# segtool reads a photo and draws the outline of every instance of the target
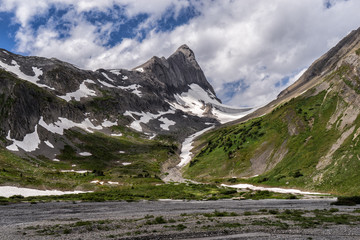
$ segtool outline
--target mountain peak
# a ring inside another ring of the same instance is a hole
[[[186,44],[182,45],[170,56],[167,59],[163,57],[161,58],[155,56],[143,64],[134,68],[133,70],[142,68],[145,72],[153,74],[160,81],[170,87],[169,91],[173,93],[177,93],[186,92],[191,84],[196,84],[202,87],[203,89],[208,90],[215,95],[215,93],[212,87],[207,80],[204,74],[196,60],[194,53]]]
[[[174,54],[169,57],[170,58],[171,58],[180,54],[184,55],[186,60],[190,62],[193,66],[199,69],[200,69],[200,67],[196,60],[194,52],[185,44],[183,44],[176,50]]]
[[[195,58],[194,52],[185,44],[181,45],[176,51],[177,52],[181,52],[185,54],[186,56],[190,57],[190,56]]]

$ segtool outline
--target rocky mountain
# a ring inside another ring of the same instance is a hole
[[[217,181],[221,180],[235,182],[242,181],[273,186],[281,186],[292,187],[343,194],[358,194],[360,190],[358,183],[360,179],[360,144],[360,29],[353,31],[328,52],[312,64],[299,80],[279,94],[278,98],[262,108],[234,122],[229,123],[211,133],[204,136],[199,140],[196,157],[191,161],[186,170],[185,176],[200,181]]]
[[[124,126],[152,138],[158,135],[169,135],[181,142],[187,136],[212,125],[217,125],[221,122],[228,121],[243,115],[248,109],[237,109],[222,105],[201,69],[195,58],[193,51],[187,46],[183,44],[176,52],[166,59],[154,57],[145,63],[131,70],[119,69],[100,69],[95,71],[83,70],[72,65],[53,58],[29,57],[17,55],[5,50],[0,50],[0,107],[1,111],[0,124],[0,135],[3,140],[1,145],[11,151],[34,156],[40,154],[53,159],[65,145],[74,145],[64,135],[64,131],[74,128],[78,128],[90,133],[98,131],[111,136],[119,136],[123,133],[113,127]]]

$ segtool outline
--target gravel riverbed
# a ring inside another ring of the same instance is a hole
[[[196,201],[178,201],[170,200],[129,202],[53,202],[32,204],[25,203],[0,206],[0,239],[151,239],[360,239],[360,206],[333,206],[329,204],[335,199],[301,199],[299,200],[240,200]]]

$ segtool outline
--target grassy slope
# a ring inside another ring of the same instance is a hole
[[[160,183],[159,177],[161,164],[170,157],[176,157],[175,153],[177,146],[168,140],[149,140],[141,138],[137,134],[130,132],[126,133],[121,137],[110,137],[100,133],[90,134],[78,131],[72,130],[66,132],[67,137],[76,143],[76,147],[81,151],[92,153],[92,156],[81,156],[75,152],[74,146],[67,145],[57,157],[61,162],[55,162],[41,156],[37,159],[29,159],[21,158],[4,149],[0,149],[0,185],[13,184],[17,185],[41,188],[72,189],[76,188],[85,189],[94,189],[94,185],[89,182],[95,180],[106,181],[114,181],[118,182],[122,185],[143,184],[145,183],[150,184]],[[60,171],[69,169],[80,170],[90,170],[90,172],[85,174],[73,173],[64,173]],[[123,162],[132,163],[124,167]],[[118,153],[123,150],[126,153]],[[73,163],[77,166],[72,167]]]
[[[335,153],[329,166],[321,171],[315,168],[321,158],[326,155],[331,147],[341,135],[342,132],[348,130],[350,126],[345,127],[344,131],[340,131],[335,127],[340,120],[335,123],[332,128],[328,129],[326,127],[338,104],[343,101],[340,93],[330,87],[327,95],[325,90],[315,95],[315,89],[310,90],[305,94],[275,109],[272,113],[257,119],[251,120],[245,123],[220,129],[202,136],[200,143],[206,145],[199,152],[185,170],[185,177],[201,181],[223,181],[232,177],[251,176],[253,172],[250,159],[254,158],[264,151],[269,150],[265,165],[270,166],[273,162],[278,160],[281,144],[285,145],[288,151],[284,158],[274,167],[269,167],[262,175],[242,181],[273,186],[286,186],[345,194],[358,194],[360,190],[358,183],[360,179],[358,172],[360,168],[360,162],[357,157],[360,153],[358,145],[353,143],[352,139],[354,135],[353,132]],[[333,73],[325,80],[330,82],[330,86],[337,83],[340,87],[334,89],[341,89],[344,84],[349,85],[348,78],[343,76],[350,72],[348,68],[344,67]],[[358,117],[355,122],[356,130],[360,125],[360,121]],[[322,180],[317,180],[320,175]]]

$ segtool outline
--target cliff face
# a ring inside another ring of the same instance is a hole
[[[197,62],[194,54],[192,50],[186,45],[182,45],[175,53],[171,55],[168,59],[162,58],[154,57],[144,64],[137,68],[142,68],[147,72],[151,72],[151,78],[157,80],[167,88],[163,92],[171,94],[180,94],[187,91],[189,89],[189,85],[196,84],[202,87],[205,91],[209,90],[212,94],[216,95],[212,87],[207,80],[203,72]]]

